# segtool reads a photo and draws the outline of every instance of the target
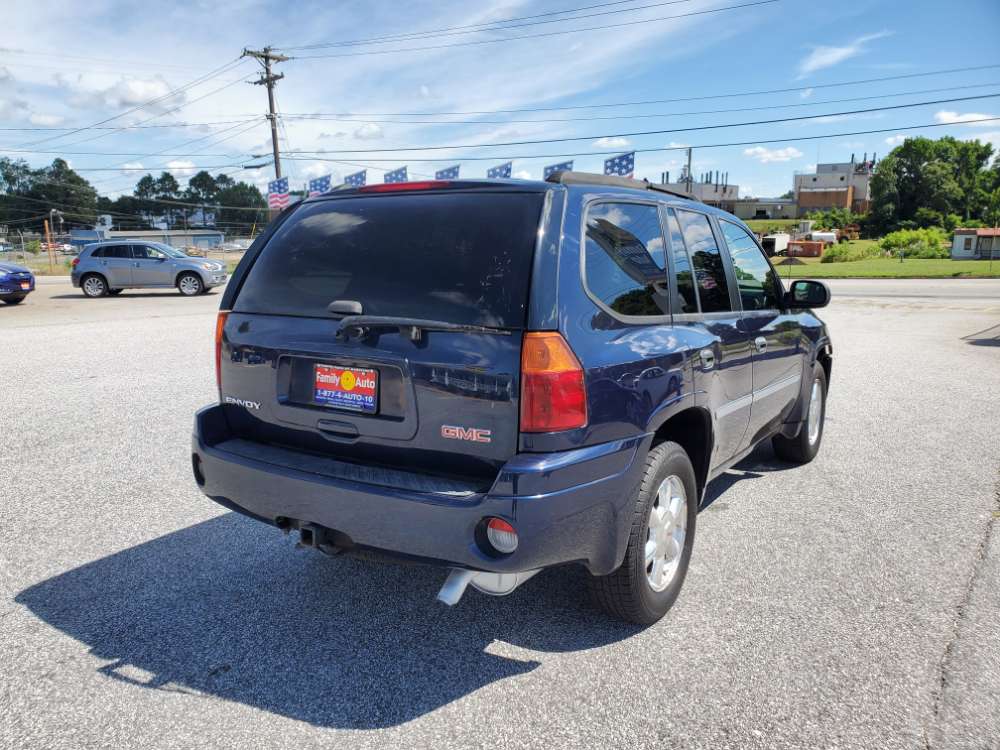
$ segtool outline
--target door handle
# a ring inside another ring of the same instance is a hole
[[[704,349],[700,351],[700,356],[702,361],[703,369],[708,370],[712,369],[715,364],[715,353],[710,349]]]
[[[756,338],[754,342],[757,353],[765,353],[767,349],[767,342],[766,338],[761,336]]]

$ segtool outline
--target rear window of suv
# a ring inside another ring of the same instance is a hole
[[[252,267],[233,307],[236,312],[319,317],[332,317],[326,307],[335,300],[352,300],[362,303],[364,315],[422,318],[453,323],[515,328],[525,326],[529,279],[543,199],[542,193],[447,193],[443,192],[330,199],[302,207],[279,228]]]

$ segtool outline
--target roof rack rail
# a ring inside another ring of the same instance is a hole
[[[604,185],[636,189],[653,190],[689,200],[698,201],[693,195],[679,191],[671,190],[661,185],[652,183],[645,179],[639,180],[620,176],[571,171],[557,171],[546,177],[545,181],[558,184],[579,184]]]

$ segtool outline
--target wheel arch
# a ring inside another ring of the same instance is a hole
[[[194,269],[187,268],[179,270],[175,276],[174,283],[174,287],[178,286],[180,280],[183,276],[190,275],[197,277],[203,286],[207,286],[207,282],[204,276],[198,271]]]
[[[708,479],[714,439],[711,416],[707,410],[701,407],[691,406],[671,415],[655,430],[652,446],[668,440],[678,443],[686,452],[694,468],[699,498],[703,498]]]

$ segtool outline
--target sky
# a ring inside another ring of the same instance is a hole
[[[1000,148],[1000,121],[968,122],[1000,117],[1000,52],[987,42],[1000,34],[1000,4],[993,0],[888,2],[872,0],[555,0],[413,1],[365,0],[276,2],[185,0],[156,4],[110,0],[32,0],[8,8],[0,51],[0,154],[42,166],[62,156],[104,195],[129,194],[142,173],[169,170],[182,182],[201,167],[255,183],[263,189],[274,174],[270,161],[271,147],[265,87],[251,85],[261,66],[240,52],[270,44],[291,58],[274,68],[285,76],[276,86],[284,173],[296,190],[312,178],[332,173],[334,182],[367,167],[369,183],[382,181],[383,172],[406,165],[413,180],[459,162],[462,177],[484,177],[488,168],[513,158],[513,176],[540,180],[544,165],[572,159],[576,170],[600,172],[609,155],[637,149],[636,176],[658,181],[663,170],[676,179],[692,145],[692,173],[726,172],[742,196],[775,197],[790,189],[795,171],[812,171],[816,164],[887,153],[907,136],[978,138]],[[922,105],[859,113],[854,111],[918,103]],[[732,126],[784,118],[796,120]]]

